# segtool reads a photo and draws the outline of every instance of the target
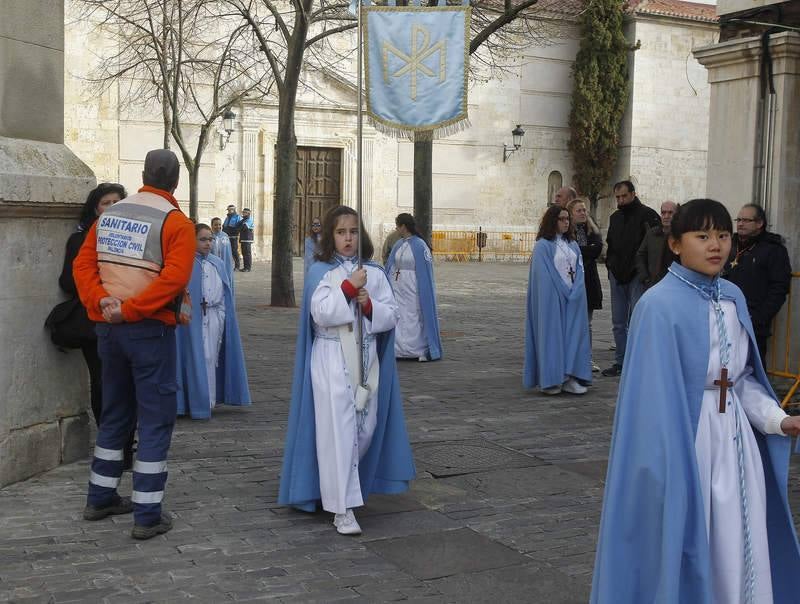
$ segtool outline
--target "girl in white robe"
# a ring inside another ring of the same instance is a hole
[[[354,211],[340,205],[334,217],[326,216],[323,238],[323,247],[331,229],[335,252],[332,259],[337,265],[320,280],[311,300],[314,340],[311,355],[311,373],[316,431],[316,446],[322,508],[335,514],[334,525],[341,534],[357,534],[361,532],[352,510],[364,504],[359,479],[359,461],[369,449],[375,427],[377,414],[377,383],[371,383],[372,390],[364,411],[357,411],[355,399],[358,386],[358,353],[346,359],[344,338],[356,338],[356,306],[360,306],[366,349],[366,375],[378,373],[375,334],[393,329],[397,321],[397,307],[389,284],[380,266],[366,265],[358,270],[358,221]]]
[[[215,267],[209,262],[201,259],[202,279],[202,292],[203,296],[201,312],[203,335],[204,356],[210,396],[210,404],[212,409],[216,406],[216,379],[218,360],[224,334],[225,322],[225,293],[223,283]]]
[[[417,358],[421,361],[427,360],[428,347],[424,332],[422,313],[419,298],[415,261],[414,255],[406,236],[397,244],[398,248],[395,256],[393,270],[390,276],[392,288],[399,308],[399,320],[395,335],[395,355],[399,358]]]
[[[786,497],[789,441],[783,437],[800,433],[800,418],[787,416],[774,398],[746,327],[750,325],[744,298],[738,288],[718,277],[731,249],[731,218],[722,203],[700,198],[682,205],[673,221],[668,246],[679,259],[670,266],[666,277],[641,298],[633,315],[630,361],[623,372],[611,448],[591,600],[592,604],[637,604],[641,602],[694,602],[705,604],[780,604],[799,601],[794,575],[800,566],[800,552]]]

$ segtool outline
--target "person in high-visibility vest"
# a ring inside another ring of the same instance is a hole
[[[167,457],[177,409],[175,324],[188,320],[184,294],[191,275],[196,248],[193,224],[181,211],[173,194],[178,184],[180,165],[174,153],[164,148],[148,152],[142,174],[144,186],[138,192],[106,210],[91,228],[73,266],[73,273],[79,295],[91,319],[97,323],[98,351],[102,361],[103,399],[101,416],[91,469],[84,520],[99,520],[111,515],[134,512],[133,538],[147,539],[172,529],[172,519],[162,508],[167,472]],[[133,469],[133,490],[130,499],[118,496],[117,489],[123,469],[123,447],[138,415],[138,450]]]

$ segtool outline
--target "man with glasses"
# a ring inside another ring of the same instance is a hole
[[[751,318],[761,359],[766,364],[767,339],[771,335],[770,328],[773,319],[783,305],[790,288],[791,268],[789,256],[781,236],[766,230],[766,214],[761,206],[754,204],[747,204],[741,208],[735,221],[737,233],[733,237],[731,254],[723,272],[723,277],[736,284],[743,291]]]

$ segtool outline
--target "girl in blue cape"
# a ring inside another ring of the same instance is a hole
[[[673,220],[668,244],[679,260],[672,263],[666,276],[639,300],[633,314],[617,406],[593,581],[591,602],[622,604],[648,602],[707,604],[715,603],[786,604],[800,601],[796,575],[800,568],[800,551],[786,495],[791,436],[800,433],[800,418],[787,416],[777,402],[762,367],[744,297],[735,285],[718,277],[731,249],[732,219],[723,205],[713,200],[698,199],[681,206]]]
[[[320,504],[324,510],[334,513],[334,525],[340,534],[359,534],[361,530],[352,509],[363,505],[370,493],[398,493],[406,490],[415,470],[403,416],[402,401],[394,356],[394,329],[397,319],[397,307],[387,278],[380,266],[372,262],[373,246],[355,211],[347,206],[336,206],[325,215],[317,260],[307,271],[299,323],[292,393],[278,503],[313,512]],[[356,319],[360,316],[364,336],[364,367],[360,368]],[[363,269],[358,269],[358,233],[362,236]]]
[[[321,219],[314,217],[311,222],[308,233],[304,240],[304,273],[307,274],[308,270],[315,260],[315,254],[318,252],[322,228]]]
[[[407,213],[402,213],[397,216],[395,223],[401,238],[393,247],[386,265],[386,269],[399,309],[398,323],[395,332],[395,356],[399,358],[412,358],[421,361],[441,359],[442,351],[436,303],[436,294],[433,272],[431,251],[427,244],[418,234],[413,216]]]
[[[541,220],[532,257],[527,297],[525,356],[523,375],[524,385],[529,388],[538,387],[542,393],[550,395],[564,391],[575,394],[584,394],[588,389],[578,381],[591,382],[591,359],[584,270],[580,249],[575,240],[569,211],[556,205],[549,207]]]
[[[211,415],[211,409],[220,404],[241,406],[251,404],[247,375],[230,280],[222,259],[211,253],[213,237],[210,227],[204,224],[196,224],[197,249],[192,275],[188,287],[193,306],[193,316],[189,325],[179,325],[176,331],[178,382],[178,415],[189,415],[194,419],[208,419]]]

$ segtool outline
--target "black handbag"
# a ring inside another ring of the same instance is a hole
[[[94,339],[94,324],[89,319],[85,309],[77,297],[57,304],[46,318],[44,326],[50,333],[51,341],[60,349],[79,349],[88,340]]]

